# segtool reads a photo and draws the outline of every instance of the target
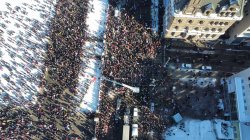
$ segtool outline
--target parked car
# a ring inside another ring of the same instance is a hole
[[[129,124],[129,116],[128,115],[124,115],[124,119],[123,117],[124,121],[124,124]]]
[[[116,110],[119,110],[121,105],[121,99],[119,98],[118,97],[117,102]]]
[[[131,108],[127,107],[125,113],[126,115],[130,115],[130,109]]]
[[[116,112],[114,118],[115,116],[115,121],[118,122],[120,118],[118,112]]]
[[[192,64],[188,64],[182,63],[181,66],[183,68],[192,68]]]
[[[137,122],[138,118],[138,108],[135,107],[133,110],[133,122]]]
[[[154,110],[155,104],[152,102],[151,101],[150,107],[150,111],[153,112],[154,112]]]
[[[212,70],[212,67],[210,66],[202,66],[202,70]]]
[[[132,135],[130,135],[134,138],[138,137],[138,124],[132,124]]]

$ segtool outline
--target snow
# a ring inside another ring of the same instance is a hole
[[[184,82],[193,83],[193,85],[201,88],[207,87],[208,85],[214,87],[216,86],[216,83],[217,79],[215,78],[205,77],[207,78],[180,78],[180,81]]]
[[[234,139],[234,131],[232,127],[231,128],[232,124],[230,122],[222,120],[214,120],[215,123],[214,124],[215,131],[216,135],[218,138],[219,139]]]
[[[56,0],[29,0],[31,1],[23,0],[14,1],[6,0],[1,0],[0,3],[0,68],[0,89],[2,89],[0,92],[3,96],[0,96],[1,99],[8,94],[16,102],[21,103],[24,101],[30,101],[34,104],[36,100],[36,96],[38,92],[38,87],[41,79],[36,77],[42,74],[44,56],[46,55],[46,45],[48,42],[47,36],[48,32],[48,24],[53,16],[54,14],[54,7],[56,3]],[[0,104],[7,104],[8,102],[0,99]],[[24,85],[20,85],[21,82]]]
[[[168,129],[164,135],[165,140],[216,140],[216,136],[214,130],[212,122],[208,120],[201,121],[199,120],[186,120],[182,123],[184,123],[184,127],[182,131],[182,129],[180,129],[180,124],[179,124]],[[187,132],[184,132],[185,131]]]
[[[166,140],[208,140],[227,139],[234,139],[234,130],[233,130],[231,122],[219,119],[207,120],[203,120],[187,119],[187,118],[182,121],[184,122],[178,123],[178,124],[167,129],[163,136],[165,139]]]
[[[104,46],[103,42],[93,41],[87,41],[83,47],[84,50],[85,48],[89,50],[92,55],[92,59],[87,60],[83,58],[83,62],[88,62],[86,67],[83,63],[83,67],[81,68],[81,72],[79,76],[79,80],[78,91],[81,91],[78,93],[81,97],[81,94],[85,93],[85,95],[83,95],[82,102],[81,102],[79,110],[85,112],[93,112],[97,110],[98,109],[99,101],[99,97],[101,70],[101,60],[99,60],[94,56],[100,56],[103,54]],[[105,25],[107,13],[108,5],[108,0],[94,0],[89,2],[92,8],[90,13],[88,13],[88,16],[86,22],[88,26],[88,30],[89,36],[100,38],[104,38],[103,37],[105,29]]]
[[[238,77],[236,77],[234,83],[235,81],[235,89],[237,108],[238,114],[238,118],[240,122],[250,122],[250,116],[246,110],[245,107],[244,98],[243,91],[243,87],[244,87],[242,83],[242,78]]]
[[[89,3],[93,5],[93,9],[91,11],[88,15],[87,21],[86,21],[88,26],[89,32],[91,35],[99,37],[103,36],[104,30],[105,30],[106,14],[108,6],[108,0],[93,0]]]
[[[154,32],[158,32],[159,24],[158,13],[159,15],[159,0],[151,0],[152,5],[151,6],[151,12],[152,24],[152,28]]]

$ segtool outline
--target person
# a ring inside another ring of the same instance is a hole
[[[20,139],[20,136],[25,136],[29,140],[33,136],[40,138],[43,136],[54,136],[60,139],[63,133],[69,133],[70,130],[62,131],[58,128],[56,118],[69,123],[68,126],[73,123],[69,116],[72,115],[75,105],[70,103],[75,101],[75,99],[62,98],[65,96],[64,88],[69,88],[73,95],[76,95],[77,90],[71,90],[76,89],[79,72],[82,62],[80,58],[84,56],[87,58],[91,56],[86,48],[82,50],[82,47],[87,37],[86,32],[87,27],[85,23],[88,11],[88,0],[80,1],[81,0],[67,1],[62,1],[58,1],[56,8],[59,12],[52,21],[49,28],[51,32],[47,35],[51,37],[51,42],[46,45],[39,45],[35,44],[30,41],[19,42],[19,48],[15,48],[9,44],[5,43],[4,47],[8,50],[13,50],[18,53],[20,57],[24,59],[25,63],[21,63],[1,61],[2,69],[8,69],[11,74],[6,76],[8,84],[5,85],[1,84],[0,88],[9,94],[14,94],[17,98],[10,97],[7,102],[11,103],[1,113],[0,120],[11,120],[6,123],[1,123],[1,137],[8,138]],[[20,94],[22,90],[32,95],[31,98],[37,97],[37,104],[22,105],[25,104],[30,103],[30,99],[24,98]],[[43,25],[37,21],[33,21],[36,23],[31,32],[38,35],[38,31]],[[49,79],[52,79],[55,83],[45,78],[45,67],[48,69]],[[45,89],[41,92],[37,93],[36,86]],[[34,70],[38,71],[35,75],[31,74]],[[27,48],[31,45],[35,45],[35,48]],[[19,106],[24,106],[27,108],[20,109]],[[14,53],[13,59],[18,57]],[[66,102],[70,104],[63,104],[62,101]],[[5,52],[9,54],[13,52]],[[33,55],[29,53],[33,51]],[[24,83],[32,83],[30,85]],[[38,120],[34,122],[34,118]],[[89,131],[93,131],[90,127]],[[31,115],[35,118],[29,116]]]

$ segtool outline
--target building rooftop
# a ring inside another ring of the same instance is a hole
[[[199,2],[196,0],[175,0],[175,9],[178,10],[183,11],[186,6],[188,6],[189,2],[192,1],[196,4],[194,4],[196,8],[198,8],[202,11],[200,12],[204,12],[207,8],[213,10],[217,13],[219,13],[220,10],[224,8],[225,9],[226,9],[231,5],[237,5],[242,8],[243,0],[199,0]],[[236,15],[240,16],[241,14],[241,10],[238,10],[236,13]]]
[[[250,107],[249,98],[250,100],[250,95],[249,93],[250,89],[249,84],[250,84],[249,80],[250,74],[249,75],[250,69],[250,68],[247,69],[242,71],[234,75],[233,75],[227,79],[228,87],[228,92],[231,93],[235,92],[236,96],[237,104],[237,108],[239,120],[242,122],[250,122],[250,111],[248,108]]]
[[[250,132],[249,134],[250,130],[250,124],[248,123],[246,123],[240,122],[239,125],[241,132],[240,136],[241,140],[248,140],[250,137]]]
[[[182,117],[180,114],[181,113],[178,113],[176,114],[172,117],[176,123],[180,122],[183,118]]]

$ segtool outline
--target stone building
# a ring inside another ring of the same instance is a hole
[[[243,17],[243,8],[245,4],[245,0],[165,0],[164,2],[165,8],[164,21],[163,25],[165,38],[175,38],[189,40],[200,40],[204,41],[215,40],[225,33],[225,32],[231,25],[237,21],[241,20]]]
[[[250,46],[250,14],[249,16],[250,8],[250,2],[248,2],[245,7],[243,12],[244,16],[242,20],[238,22],[229,29],[229,34],[230,38],[227,40],[226,41],[227,44],[238,45],[240,44]]]
[[[227,78],[226,77],[227,88],[227,92],[229,96],[229,100],[226,101],[230,104],[231,120],[233,123],[235,140],[249,140],[250,134],[250,85],[250,68],[248,68]]]

